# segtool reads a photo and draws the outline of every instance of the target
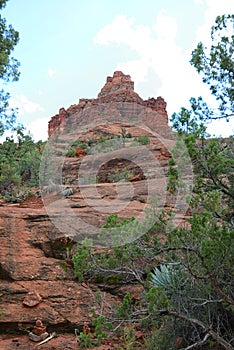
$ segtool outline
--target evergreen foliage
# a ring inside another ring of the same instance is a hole
[[[13,137],[7,137],[4,142],[0,146],[0,194],[6,201],[14,201],[23,200],[27,192],[27,188],[39,186],[39,170],[42,152],[44,145],[43,141],[34,142],[30,135],[25,135],[22,128],[17,129],[17,141]],[[23,190],[24,186],[26,190]]]
[[[11,56],[12,53],[19,40],[19,33],[13,29],[12,25],[7,25],[6,19],[2,17],[0,13],[0,81],[5,84],[12,81],[17,81],[19,78],[19,62]],[[9,108],[9,101],[10,94],[3,89],[1,89],[0,92],[0,137],[4,132],[5,130],[13,127],[15,123],[16,118],[16,114],[14,110]],[[6,5],[7,0],[0,0],[0,12]]]

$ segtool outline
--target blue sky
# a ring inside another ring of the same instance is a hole
[[[20,34],[20,41],[14,52],[14,57],[20,61],[21,76],[19,81],[8,85],[11,96],[11,105],[19,108],[19,119],[30,131],[36,140],[47,138],[47,124],[51,117],[56,114],[61,107],[67,108],[72,104],[78,103],[80,98],[95,98],[105,83],[106,76],[112,75],[115,70],[121,70],[126,74],[130,74],[135,84],[135,90],[143,98],[163,96],[167,103],[168,115],[179,111],[181,106],[189,106],[189,97],[201,95],[205,97],[210,95],[208,89],[202,82],[195,70],[189,63],[191,52],[199,41],[209,44],[209,33],[216,16],[226,13],[233,13],[234,5],[232,0],[117,0],[88,0],[84,1],[76,0],[9,0],[3,14],[6,18]],[[234,125],[226,122],[215,122],[208,128],[211,134],[227,136],[234,132]],[[214,101],[208,97],[209,103]]]

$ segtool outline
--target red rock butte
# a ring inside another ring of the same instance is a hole
[[[154,97],[144,100],[134,91],[134,83],[131,79],[130,75],[126,75],[120,71],[115,71],[112,77],[107,76],[105,85],[101,90],[96,99],[80,99],[78,104],[71,105],[66,111],[63,107],[60,109],[58,114],[52,117],[48,124],[48,134],[50,138],[55,133],[63,129],[62,125],[66,123],[71,116],[87,108],[101,104],[120,103],[122,102],[131,103],[136,106],[143,106],[141,107],[153,111],[153,117],[147,119],[148,124],[153,125],[156,131],[169,129],[168,126],[168,116],[166,108],[166,103],[162,97],[160,96],[155,99]],[[144,115],[143,120],[147,118]]]

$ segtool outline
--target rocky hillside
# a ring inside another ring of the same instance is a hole
[[[177,221],[185,215],[176,204],[175,197],[166,192],[167,182],[168,160],[171,156],[170,150],[174,142],[169,128],[165,101],[160,97],[143,101],[134,90],[134,85],[129,75],[125,75],[121,72],[115,72],[113,76],[108,78],[97,99],[81,99],[78,105],[73,105],[66,110],[62,108],[50,121],[48,131],[54,153],[51,157],[59,163],[54,174],[42,181],[43,198],[32,198],[21,204],[9,205],[2,203],[0,209],[0,309],[2,313],[0,320],[0,349],[34,349],[34,343],[29,339],[27,334],[39,319],[46,325],[49,333],[56,331],[60,336],[42,345],[37,349],[77,349],[74,329],[81,330],[89,318],[90,308],[98,308],[96,296],[98,284],[77,283],[73,271],[71,259],[71,249],[81,242],[81,238],[92,238],[92,233],[84,229],[86,224],[99,229],[111,213],[118,213],[120,218],[141,217],[149,203],[149,199],[158,197],[158,207],[174,209]],[[101,289],[105,296],[106,304],[117,306],[127,289],[138,297],[141,289],[139,285],[119,286],[102,283]],[[61,171],[60,186],[72,190],[62,198],[52,190],[47,190],[50,184],[56,184],[59,167]],[[72,212],[73,221],[77,218],[75,227],[70,225],[69,216],[59,206],[60,201],[66,201],[66,205]],[[108,105],[108,113],[115,119],[104,122],[108,114],[105,110],[101,115],[102,122],[99,126],[97,111]],[[137,118],[134,122],[129,122],[129,117],[133,110]],[[56,215],[63,223],[64,231],[55,219]],[[111,345],[103,345],[102,349],[112,349]],[[130,104],[131,108],[125,108],[124,103]],[[72,332],[68,335],[60,335],[65,332]],[[120,116],[120,111],[124,112],[126,116]]]

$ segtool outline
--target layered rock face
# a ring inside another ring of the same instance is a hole
[[[29,338],[28,334],[33,328],[37,320],[41,320],[47,327],[47,333],[57,332],[58,337],[47,344],[41,345],[40,349],[52,350],[77,349],[77,344],[74,328],[82,330],[83,324],[87,320],[92,306],[96,306],[95,296],[96,291],[91,289],[85,284],[81,285],[76,282],[69,262],[71,258],[68,254],[66,248],[70,245],[66,237],[59,232],[50,220],[42,204],[38,201],[34,209],[30,202],[20,205],[7,206],[0,207],[0,309],[1,313],[0,320],[0,350],[27,350],[34,349],[35,345]],[[105,297],[108,303],[113,303],[116,298],[108,292]],[[69,335],[58,335],[67,331],[73,333]]]
[[[134,83],[131,79],[130,75],[124,75],[121,71],[118,71],[114,72],[113,77],[107,77],[106,82],[106,83],[99,94],[98,93],[98,98],[104,98],[105,96],[109,96],[110,94],[123,93],[127,91],[128,91],[129,95],[133,92],[136,96],[137,95],[134,91]]]
[[[168,133],[168,117],[166,109],[166,103],[162,97],[150,98],[147,100],[143,100],[134,90],[134,83],[131,79],[130,75],[126,75],[120,71],[115,71],[112,77],[107,77],[106,82],[104,86],[96,99],[80,99],[78,104],[72,105],[66,110],[63,108],[60,109],[58,114],[52,117],[49,123],[48,130],[49,138],[55,133],[61,132],[66,126],[66,122],[71,128],[71,124],[73,124],[72,117],[74,114],[83,112],[85,109],[94,107],[95,111],[91,112],[91,117],[87,120],[89,123],[96,118],[97,110],[97,106],[105,105],[109,104],[107,108],[109,109],[110,113],[116,112],[116,104],[132,104],[130,110],[127,111],[129,115],[138,113],[140,118],[147,124],[154,128],[155,131],[161,133],[165,129],[164,134]],[[75,124],[80,122],[76,119]],[[152,114],[149,112],[151,111],[155,112]]]
[[[89,320],[90,308],[99,308],[96,297],[98,284],[77,283],[72,268],[71,255],[75,250],[75,245],[80,242],[79,237],[90,238],[85,230],[85,224],[102,227],[110,213],[117,213],[122,218],[139,217],[147,208],[150,197],[159,199],[158,205],[162,208],[174,209],[176,219],[180,220],[181,213],[178,208],[173,208],[174,199],[166,193],[168,166],[168,160],[171,156],[170,150],[174,143],[168,123],[166,104],[162,97],[152,98],[145,101],[134,91],[134,84],[130,76],[118,71],[112,77],[108,77],[104,86],[96,99],[81,99],[77,105],[73,105],[66,110],[62,108],[49,122],[49,136],[55,139],[53,145],[56,150],[55,158],[61,159],[63,185],[69,185],[72,190],[69,197],[65,199],[66,207],[70,208],[75,219],[75,232],[68,224],[69,232],[62,231],[55,225],[53,219],[60,215],[65,225],[69,217],[62,213],[53,212],[50,216],[48,210],[52,202],[59,203],[61,199],[48,197],[48,204],[46,209],[46,198],[44,198],[44,205],[38,197],[35,204],[31,201],[18,205],[3,205],[0,210],[0,310],[3,314],[0,318],[0,333],[11,333],[15,336],[11,340],[8,335],[0,335],[0,349],[9,350],[13,349],[28,350],[32,346],[27,336],[20,338],[18,333],[31,330],[39,319],[47,326],[47,332],[73,331],[73,335],[68,339],[68,335],[50,341],[51,347],[46,344],[39,348],[50,350],[78,349],[73,329],[82,330],[83,324]],[[107,305],[118,305],[122,291],[121,286],[101,285]],[[74,157],[65,156],[71,141],[71,134],[67,133],[68,126],[74,133],[74,141],[85,142],[90,148],[85,150],[76,145]],[[93,121],[102,121],[103,117],[109,121],[95,128],[89,127]],[[135,142],[140,137],[145,137],[149,141],[146,146]],[[132,137],[122,139],[118,137],[124,132]],[[83,132],[78,135],[79,125],[86,125]],[[101,146],[99,151],[98,144],[101,138],[107,140]],[[158,137],[157,133],[168,136],[166,141]],[[98,184],[93,180],[97,169]],[[84,181],[78,183],[78,173]],[[146,131],[140,125],[150,126]],[[114,117],[113,124],[109,115]],[[132,116],[136,117],[132,123]],[[129,290],[133,290],[133,284]]]

